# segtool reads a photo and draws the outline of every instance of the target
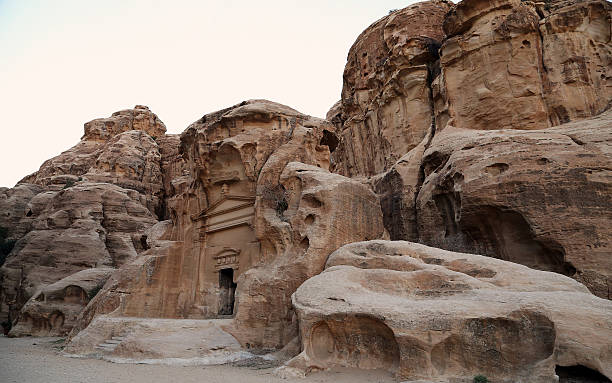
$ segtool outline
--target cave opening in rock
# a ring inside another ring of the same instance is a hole
[[[332,153],[333,153],[337,147],[339,143],[339,140],[337,136],[333,133],[327,130],[323,130],[323,137],[321,138],[320,145],[328,146],[331,154]]]
[[[235,296],[235,292],[237,285],[234,281],[234,270],[230,268],[226,269],[220,269],[219,274],[220,302],[219,315],[233,315],[234,311]]]
[[[557,366],[555,371],[559,378],[559,383],[608,383],[612,382],[612,381],[605,376],[600,373],[596,371],[580,365],[573,366]]]

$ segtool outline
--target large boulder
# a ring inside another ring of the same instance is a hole
[[[394,372],[398,378],[406,380],[433,380],[439,382],[467,382],[477,375],[483,375],[496,382],[557,382],[556,373],[569,367],[589,369],[603,381],[612,377],[612,302],[595,297],[580,283],[558,274],[533,270],[521,265],[476,255],[455,253],[408,242],[371,241],[346,245],[330,256],[324,272],[306,281],[293,296],[293,303],[298,314],[303,351],[280,370],[283,375],[302,374],[309,371],[337,367],[354,367],[364,369],[384,369]]]

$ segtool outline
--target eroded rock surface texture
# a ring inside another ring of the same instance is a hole
[[[339,134],[341,138],[338,149],[332,156],[334,171],[347,176],[374,175],[387,169],[404,154],[418,145],[430,130],[432,123],[432,104],[430,83],[437,71],[438,48],[444,36],[442,25],[445,15],[452,7],[449,1],[436,0],[416,4],[392,13],[373,24],[362,33],[349,51],[347,64],[345,69],[341,105],[329,116],[340,128]]]
[[[150,135],[165,135],[165,125],[144,106],[136,108],[115,113],[110,118],[95,120],[85,124],[85,135],[77,145],[43,164],[39,171],[25,178],[15,188],[2,190],[0,226],[8,229],[9,237],[17,242],[0,270],[0,313],[2,321],[17,324],[23,304],[47,286],[83,270],[95,268],[118,268],[144,250],[143,233],[166,214],[164,197],[166,193],[162,170],[175,161],[167,143],[178,145],[178,141],[172,141],[172,136],[158,138]],[[29,323],[13,334],[43,334],[52,329],[51,334],[68,333],[78,311],[63,312],[59,310],[56,317],[66,318],[66,323],[58,327],[59,320],[30,320],[32,315],[24,313],[23,321]],[[54,303],[44,300],[37,306],[50,308]],[[169,154],[163,159],[161,152]]]
[[[459,3],[431,0],[393,12],[363,31],[349,52],[341,98],[323,119],[307,116],[287,106],[264,100],[252,100],[203,116],[179,135],[165,135],[165,125],[147,107],[139,106],[85,124],[85,136],[75,147],[48,161],[12,189],[0,189],[0,227],[13,249],[0,270],[0,320],[13,323],[12,335],[69,335],[69,351],[90,355],[101,348],[110,358],[229,357],[218,349],[194,351],[196,328],[227,346],[231,354],[242,348],[302,353],[278,373],[288,376],[336,366],[388,369],[403,379],[460,382],[482,373],[497,382],[574,380],[584,372],[611,377],[612,217],[611,4],[602,0],[553,0],[542,2],[511,0],[465,0]],[[164,353],[154,351],[166,341],[173,345]],[[385,238],[412,242],[360,242]]]
[[[388,152],[388,144],[377,141],[377,135],[361,135],[369,140],[356,157],[364,163],[380,164],[369,168],[351,165],[351,139],[345,134],[352,131],[347,114],[355,104],[346,87],[339,105],[335,106],[328,117],[340,128],[340,142],[332,157],[343,165],[334,167],[339,172],[353,176],[371,176],[368,181],[381,200],[385,227],[391,239],[415,241],[452,250],[474,252],[572,276],[587,285],[594,294],[610,298],[610,198],[611,193],[609,132],[612,126],[608,109],[612,98],[610,93],[611,5],[605,1],[556,1],[540,3],[507,0],[491,1],[465,0],[453,6],[443,18],[439,60],[429,62],[429,85],[432,117],[427,119],[435,126],[430,130],[409,128],[406,136],[419,132],[419,141],[383,158],[393,160],[383,165],[375,156]],[[396,51],[382,49],[382,61],[392,62],[402,56]],[[375,29],[375,24],[357,39],[354,47],[368,46],[368,31]],[[362,83],[361,94],[378,91],[378,84]],[[401,12],[417,12],[435,4],[430,2],[410,7]],[[421,121],[419,108],[409,108],[405,116]],[[401,127],[397,122],[386,121],[385,129]],[[407,83],[402,85],[405,92],[413,88]],[[348,70],[355,67],[349,55]]]
[[[359,240],[378,238],[383,236],[382,215],[377,198],[365,184],[328,172],[331,146],[336,138],[333,126],[326,121],[303,115],[286,106],[262,100],[252,100],[206,116],[190,126],[181,136],[180,149],[185,162],[184,173],[171,181],[175,192],[167,198],[172,222],[143,255],[114,275],[99,295],[85,311],[76,329],[85,328],[95,315],[111,313],[119,316],[203,319],[236,315],[230,330],[244,346],[263,348],[283,347],[297,336],[297,325],[289,297],[303,281],[321,271],[328,255],[342,245]]]
[[[9,332],[9,336],[62,336],[68,334],[72,328],[78,316],[91,299],[97,294],[113,271],[113,268],[94,268],[82,270],[56,282],[45,286],[29,299],[22,309],[18,322]]]
[[[580,283],[561,275],[533,270],[524,266],[476,255],[455,253],[406,242],[371,241],[344,246],[330,256],[324,272],[304,283],[293,296],[293,302],[298,314],[303,352],[284,367],[285,373],[297,373],[333,367],[381,368],[395,372],[398,378],[405,380],[468,381],[463,379],[481,374],[496,382],[555,382],[557,367],[579,365],[596,371],[608,377],[612,377],[612,302],[594,296]]]
[[[571,276],[584,283],[598,296],[611,299],[612,275],[611,245],[612,241],[612,180],[610,170],[612,155],[609,144],[612,140],[612,111],[598,117],[549,129],[525,132],[511,131],[476,132],[449,128],[435,137],[423,156],[424,180],[416,201],[417,227],[421,240],[436,247],[487,255],[529,266],[536,269],[556,272]]]

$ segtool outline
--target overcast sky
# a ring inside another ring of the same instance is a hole
[[[393,9],[402,8],[417,1],[381,0],[293,0],[225,1],[189,0],[0,0],[0,186],[12,186],[23,177],[37,170],[43,162],[76,144],[82,135],[84,122],[139,104],[148,105],[165,123],[169,133],[179,133],[204,114],[253,98],[265,98],[288,105],[306,114],[322,117],[340,96],[343,70],[349,48],[359,34],[369,25]]]

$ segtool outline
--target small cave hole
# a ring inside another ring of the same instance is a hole
[[[611,381],[607,377],[596,371],[580,365],[573,366],[556,366],[555,372],[559,377],[559,383],[610,383]]]
[[[303,201],[305,205],[305,206],[313,208],[321,208],[323,204],[319,199],[312,195],[307,195],[303,197]]]
[[[320,145],[324,145],[329,147],[330,153],[333,153],[336,149],[339,143],[339,140],[335,134],[327,130],[323,130],[323,137],[321,138]]]
[[[26,214],[26,217],[31,217],[33,214],[31,209],[29,209]]]
[[[142,235],[140,238],[140,242],[142,247],[144,250],[148,250],[150,247],[147,242],[148,236],[146,235]]]
[[[310,245],[309,242],[309,238],[306,236],[300,243],[300,248],[305,252],[307,251]]]
[[[523,40],[522,43],[524,46],[528,48],[531,47],[531,43],[527,40]]]
[[[541,165],[545,165],[551,162],[549,159],[543,157],[539,159],[538,158],[537,163]]]
[[[305,223],[308,225],[312,225],[315,221],[315,216],[313,214],[309,214],[305,219]]]

